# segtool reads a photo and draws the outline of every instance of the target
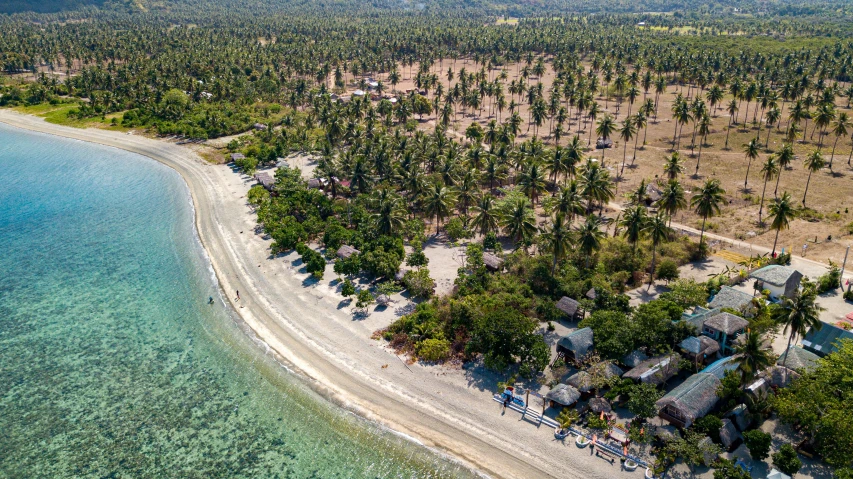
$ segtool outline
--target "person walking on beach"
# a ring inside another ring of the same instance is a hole
[[[236,293],[236,300],[239,301],[240,299],[239,290],[237,290]]]

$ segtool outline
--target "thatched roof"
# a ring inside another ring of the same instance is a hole
[[[244,155],[241,153],[231,153],[230,156],[231,161],[235,161],[245,159],[245,155]]]
[[[566,383],[580,391],[584,393],[590,391],[593,387],[592,375],[585,371],[579,371],[567,379]]]
[[[795,269],[779,265],[769,265],[752,272],[749,277],[777,287],[784,287],[792,276],[801,278],[802,274]]]
[[[611,148],[613,145],[613,140],[609,138],[598,138],[596,144],[596,149],[600,149]]]
[[[569,406],[576,403],[580,397],[580,392],[575,388],[565,384],[558,384],[546,394],[545,398],[563,406]]]
[[[711,374],[722,380],[727,372],[736,370],[740,367],[737,361],[740,355],[735,355],[720,359],[709,365],[700,372],[704,373]]]
[[[662,384],[675,375],[678,371],[679,354],[673,354],[651,358],[641,362],[636,367],[625,373],[622,377],[649,384],[657,385]]]
[[[766,371],[766,377],[772,387],[779,388],[788,387],[793,381],[802,376],[797,372],[781,366],[775,366]]]
[[[351,246],[347,245],[342,245],[337,251],[337,256],[342,259],[346,259],[355,254],[359,254],[360,251]]]
[[[589,399],[589,406],[592,411],[596,413],[602,413],[600,412],[609,413],[613,410],[612,409],[611,405],[607,399],[599,397]]]
[[[668,407],[678,410],[685,419],[685,427],[689,427],[695,420],[704,416],[714,407],[719,399],[716,392],[721,384],[719,379],[712,374],[698,373],[690,377],[655,403],[659,410]]]
[[[555,305],[556,308],[564,313],[570,317],[575,315],[580,307],[580,304],[575,300],[565,296],[563,296]]]
[[[601,361],[589,367],[588,371],[592,374],[600,375],[608,379],[615,376],[618,377],[622,376],[625,373],[619,367],[612,363],[607,361]]]
[[[719,433],[721,442],[724,448],[728,450],[737,442],[743,438],[730,419],[722,419],[723,426],[720,428]]]
[[[652,184],[647,184],[645,191],[646,196],[651,203],[655,202],[659,200],[662,196],[662,192],[656,186]]]
[[[586,297],[591,300],[595,300],[597,297],[597,293],[594,287],[590,289],[585,293]]]
[[[644,361],[650,358],[641,350],[638,349],[633,351],[620,360],[622,364],[630,368],[634,368]]]
[[[401,268],[397,272],[394,277],[395,281],[399,282],[403,281],[404,278],[407,270],[405,270]]]
[[[787,360],[785,352],[780,356],[776,363],[777,365],[786,367],[793,370],[803,370],[810,371],[818,366],[820,357],[815,354],[795,345],[791,345],[787,351]]]
[[[689,337],[682,341],[679,345],[682,350],[695,356],[706,356],[714,354],[720,350],[720,344],[709,337],[703,335],[698,337]]]
[[[708,305],[712,308],[730,308],[738,311],[752,303],[753,296],[742,291],[726,286],[722,286],[718,293],[714,297]]]
[[[680,433],[678,429],[674,426],[670,425],[663,425],[661,426],[656,426],[655,429],[654,435],[662,440],[667,441],[680,437]]]
[[[718,313],[707,317],[704,323],[704,327],[713,329],[724,333],[730,336],[745,329],[750,323],[745,319],[727,312],[720,312]]]
[[[307,181],[307,184],[308,188],[314,189],[318,189],[322,188],[323,184],[323,182],[318,178],[312,178]]]
[[[389,296],[385,294],[380,294],[382,295],[377,296],[376,301],[378,305],[384,306],[388,305],[391,301],[390,297]]]
[[[254,179],[262,186],[266,189],[271,190],[275,184],[275,180],[266,172],[259,172],[254,175]]]
[[[572,352],[575,356],[575,358],[581,358],[586,356],[591,350],[593,346],[593,333],[589,326],[572,332],[558,340],[557,346]]]
[[[483,253],[483,261],[486,267],[490,270],[495,271],[501,271],[505,260],[491,253]]]

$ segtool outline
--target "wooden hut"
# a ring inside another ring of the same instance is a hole
[[[742,435],[738,431],[733,423],[730,419],[723,419],[722,421],[723,425],[719,431],[720,440],[723,447],[726,451],[731,451],[741,443],[743,439]]]
[[[558,358],[563,357],[567,361],[580,362],[592,351],[593,345],[593,333],[589,326],[572,332],[558,340],[557,345],[557,350]]]
[[[266,172],[259,172],[254,175],[254,179],[264,188],[269,191],[273,191],[274,186],[276,181]]]
[[[556,404],[564,407],[574,405],[579,400],[581,395],[579,391],[573,387],[565,384],[558,384],[545,395],[545,399],[549,401],[549,406],[554,408]]]
[[[594,287],[588,290],[585,294],[586,297],[590,300],[594,301],[597,297],[597,293]]]
[[[360,251],[351,246],[347,245],[342,245],[337,251],[337,257],[344,260],[350,257],[355,254],[359,254]]]
[[[720,347],[719,343],[707,336],[703,335],[697,337],[689,337],[682,341],[679,345],[682,353],[685,357],[696,365],[702,364],[706,364],[713,359],[717,357]]]
[[[655,403],[659,411],[659,417],[678,427],[686,428],[693,424],[696,420],[708,414],[718,401],[717,391],[721,384],[720,380],[712,374],[704,373],[698,373],[690,377]]]
[[[659,385],[664,383],[677,374],[678,370],[678,363],[680,358],[678,354],[673,354],[651,358],[641,362],[635,367],[621,376],[624,378],[631,379],[638,382],[655,385]]]
[[[609,138],[598,138],[596,144],[596,149],[608,149],[613,147],[613,140]]]
[[[648,360],[649,358],[642,350],[638,349],[633,351],[621,359],[621,364],[630,368],[635,368],[644,361]]]
[[[231,153],[230,156],[230,158],[232,162],[235,161],[242,160],[246,158],[242,153]]]
[[[483,253],[483,259],[484,263],[487,269],[494,272],[500,271],[503,269],[504,259],[501,258],[491,253]]]
[[[379,294],[381,295],[377,296],[376,301],[379,306],[386,306],[391,303],[391,300],[389,296],[385,294]]]
[[[567,378],[566,383],[579,391],[584,396],[588,395],[594,388],[592,375],[585,371],[580,371]]]
[[[563,296],[555,305],[555,307],[566,315],[570,321],[578,321],[583,319],[583,310],[579,302],[569,297]]]

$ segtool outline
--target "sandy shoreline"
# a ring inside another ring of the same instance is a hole
[[[0,122],[26,129],[111,146],[147,156],[175,169],[186,181],[194,203],[196,227],[223,290],[248,327],[274,351],[310,379],[313,387],[340,405],[451,456],[482,473],[497,477],[602,477],[633,474],[575,449],[574,444],[554,440],[551,429],[535,426],[514,413],[502,414],[499,405],[490,400],[494,385],[469,371],[414,364],[408,367],[369,336],[374,328],[369,321],[356,321],[339,305],[341,297],[324,283],[312,285],[289,258],[269,258],[269,242],[254,233],[255,222],[244,196],[252,182],[224,165],[213,165],[204,161],[189,148],[162,141],[100,129],[78,129],[45,123],[43,119],[0,109]],[[234,301],[234,291],[240,290],[241,302]]]

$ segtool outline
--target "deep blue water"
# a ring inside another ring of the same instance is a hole
[[[243,333],[219,298],[218,289],[193,228],[192,208],[186,186],[176,172],[147,158],[111,148],[13,129],[0,124],[0,477],[185,477],[190,478],[435,477],[468,475],[462,469],[324,401],[267,356]],[[218,298],[214,306],[206,304],[208,296]]]

